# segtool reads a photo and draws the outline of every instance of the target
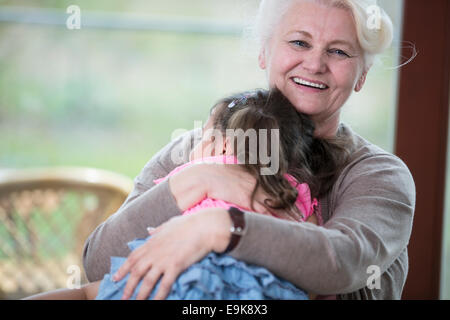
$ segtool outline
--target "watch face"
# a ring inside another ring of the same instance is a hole
[[[232,226],[230,230],[230,231],[232,234],[241,236],[243,233],[243,229],[240,227],[236,227]]]
[[[231,233],[235,235],[241,236],[243,233],[245,226],[244,212],[234,207],[230,207],[228,211],[233,225],[230,230]]]

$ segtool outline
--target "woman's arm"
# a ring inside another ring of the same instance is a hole
[[[197,262],[212,251],[221,252],[225,250],[230,238],[229,230],[231,226],[231,222],[225,209],[221,208],[206,208],[191,214],[174,217],[150,232],[152,237],[130,254],[125,262],[113,276],[113,281],[119,281],[129,273],[130,275],[123,293],[122,299],[129,299],[138,284],[142,279],[142,284],[136,298],[139,300],[147,298],[160,278],[159,290],[155,294],[154,299],[164,299],[170,292],[172,285],[180,273],[193,264]]]
[[[382,275],[406,249],[411,232],[415,202],[415,188],[413,179],[408,169],[401,160],[391,155],[377,155],[365,159],[349,167],[348,171],[336,183],[336,188],[330,195],[333,211],[330,220],[322,227],[306,223],[298,224],[248,212],[245,213],[246,227],[245,233],[237,247],[230,253],[233,257],[265,267],[281,277],[286,279],[307,291],[325,295],[350,293],[366,287],[368,278],[371,274],[367,272],[369,266],[378,266]],[[381,290],[390,290],[389,283],[382,283]],[[398,283],[401,292],[404,283]],[[395,278],[391,273],[390,278]]]
[[[174,160],[183,160],[187,162],[190,150],[199,138],[200,129],[196,129],[180,137],[167,145],[150,160],[136,179],[134,189],[119,210],[94,230],[85,243],[83,254],[83,263],[88,280],[93,281],[102,279],[104,274],[109,272],[110,256],[127,256],[130,251],[126,244],[136,238],[148,236],[146,228],[151,226],[155,227],[181,213],[171,193],[167,180],[155,186],[153,180],[164,176],[181,163],[175,163]]]

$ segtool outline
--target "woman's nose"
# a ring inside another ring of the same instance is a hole
[[[303,57],[302,66],[303,68],[311,74],[318,74],[325,73],[327,69],[327,65],[323,53],[318,50],[309,50],[311,51],[305,53]]]

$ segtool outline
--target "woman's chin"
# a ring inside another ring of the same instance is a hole
[[[311,116],[311,117],[319,115],[323,112],[321,111],[326,109],[322,103],[312,102],[306,101],[303,99],[299,99],[298,103],[295,103],[294,105],[297,111],[304,114]]]

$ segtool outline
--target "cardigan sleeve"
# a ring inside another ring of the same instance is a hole
[[[330,218],[322,227],[307,223],[299,224],[249,212],[245,212],[246,228],[239,244],[230,254],[236,258],[265,267],[281,277],[310,292],[325,295],[350,293],[364,288],[367,283],[369,266],[378,266],[381,273],[385,273],[407,246],[411,232],[415,202],[415,187],[413,179],[406,165],[398,158],[390,154],[379,154],[370,156],[348,166],[338,179],[330,195],[334,201]],[[390,284],[400,286],[400,293],[403,284]]]

